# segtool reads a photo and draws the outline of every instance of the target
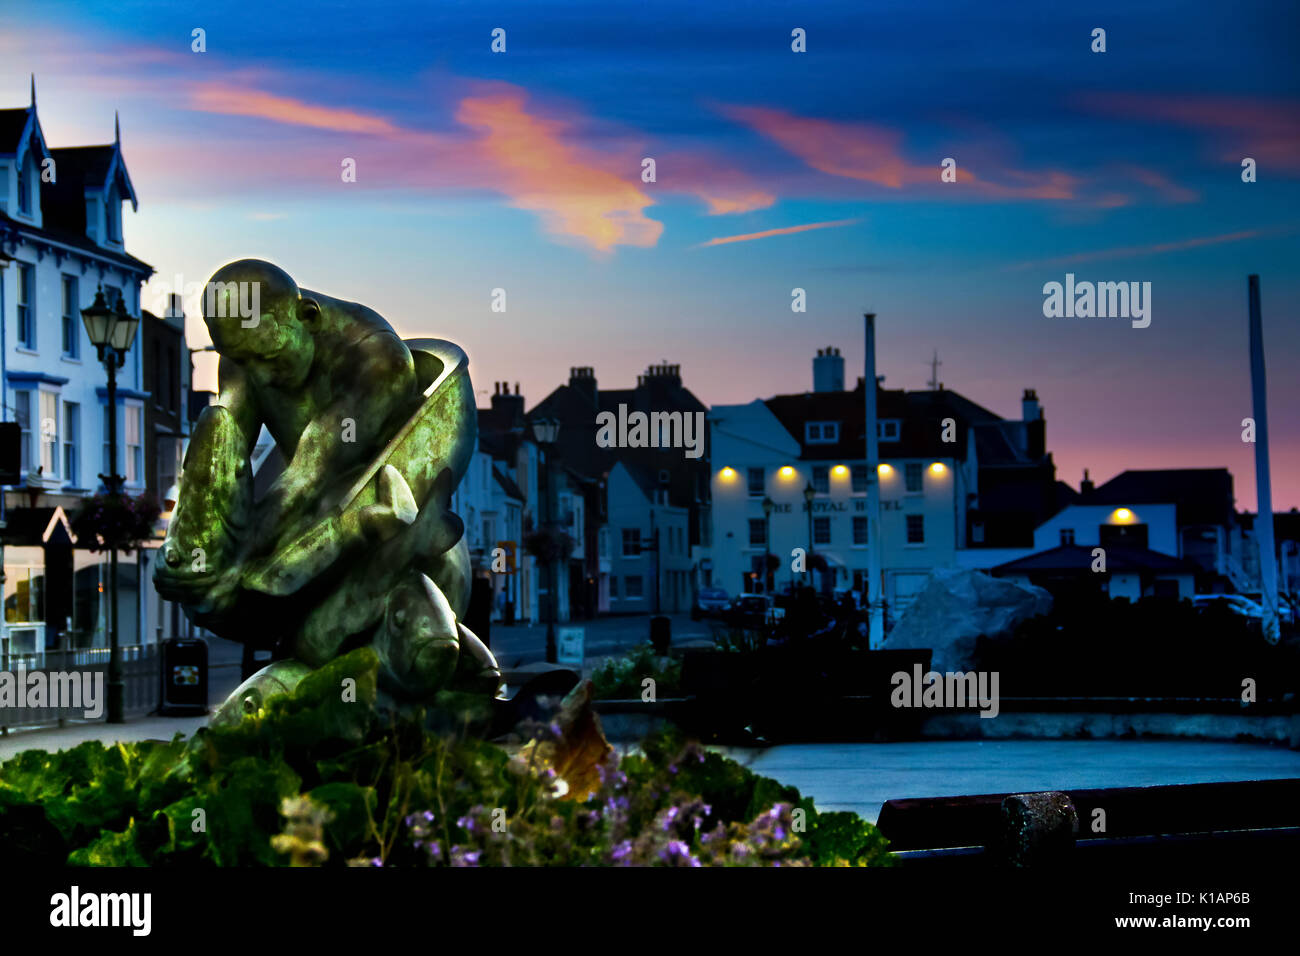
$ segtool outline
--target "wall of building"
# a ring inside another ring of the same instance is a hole
[[[1076,505],[1069,506],[1041,525],[1035,532],[1035,552],[1061,547],[1061,529],[1073,529],[1075,545],[1092,547],[1100,543],[1100,525],[1146,523],[1148,530],[1148,549],[1179,558],[1179,543],[1174,504],[1138,505],[1127,506],[1133,517],[1125,522],[1116,513],[1124,506],[1112,505]]]

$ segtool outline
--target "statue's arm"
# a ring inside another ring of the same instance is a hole
[[[263,423],[257,404],[243,370],[233,361],[223,356],[219,361],[218,372],[218,395],[215,404],[226,408],[231,414],[240,433],[242,457],[246,458],[251,455]]]
[[[369,463],[386,442],[395,420],[409,407],[414,391],[414,366],[409,350],[395,335],[374,336],[355,346],[357,353],[346,357],[336,380],[333,400],[315,415],[301,435],[291,461],[268,492],[268,509],[264,516],[273,529],[273,540],[278,542],[304,516],[310,517],[324,490],[355,467]]]

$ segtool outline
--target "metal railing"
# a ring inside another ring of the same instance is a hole
[[[0,732],[7,732],[11,728],[37,726],[64,726],[67,721],[86,720],[87,701],[81,701],[81,706],[68,706],[68,700],[55,700],[55,682],[47,681],[45,699],[42,706],[26,706],[33,699],[31,690],[16,687],[18,672],[40,671],[47,675],[55,673],[90,675],[91,692],[98,695],[95,702],[101,711],[99,720],[106,716],[108,670],[110,651],[108,647],[50,649],[29,653],[11,653],[6,641],[0,648],[0,672],[12,676],[18,705],[0,705]],[[124,685],[124,714],[129,717],[146,715],[157,707],[159,691],[159,657],[157,645],[135,645],[121,646],[122,669]]]

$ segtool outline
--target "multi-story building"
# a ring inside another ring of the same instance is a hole
[[[598,441],[600,415],[624,422],[637,414],[682,424],[683,442],[688,415],[690,424],[703,421],[708,409],[683,385],[680,365],[650,365],[631,389],[600,389],[592,367],[572,367],[568,384],[560,386],[528,413],[529,421],[550,417],[561,422],[555,453],[566,470],[574,502],[581,498],[587,517],[583,535],[584,558],[581,572],[571,563],[571,591],[577,613],[647,613],[658,608],[666,612],[688,610],[702,573],[701,551],[707,545],[709,530],[709,449],[707,432],[691,434],[699,441],[693,450],[655,440],[654,445]],[[658,528],[661,552],[645,550]]]
[[[711,412],[713,546],[709,555],[713,583],[734,594],[809,582],[822,590],[868,591],[868,538],[865,387],[861,377],[853,390],[844,390],[843,358],[831,347],[814,359],[814,391],[731,406],[715,406]],[[910,602],[934,569],[953,565],[960,550],[970,546],[971,515],[979,506],[985,473],[977,451],[995,429],[1014,440],[1017,429],[988,410],[943,387],[922,392],[877,388],[877,433],[879,456],[881,587],[892,617]],[[994,504],[976,524],[982,537],[997,540],[1010,534],[998,518],[1007,512]],[[1056,483],[1051,468],[1043,470],[1033,447],[1019,455],[1049,488]],[[776,567],[765,578],[764,567]]]
[[[125,477],[124,491],[134,494],[145,490],[147,479],[144,372],[138,338],[118,373],[117,407],[108,408],[105,371],[84,331],[81,314],[101,288],[111,306],[120,298],[131,313],[140,314],[140,288],[154,270],[125,250],[122,205],[138,204],[118,135],[107,145],[55,148],[48,146],[38,117],[34,81],[29,107],[0,110],[0,246],[8,263],[0,263],[0,381],[3,387],[3,419],[21,424],[24,487],[5,492],[5,644],[16,652],[54,646],[66,632],[79,644],[103,644],[105,610],[100,599],[107,573],[103,556],[77,546],[54,578],[45,572],[49,538],[100,484],[99,474],[108,473],[107,415],[115,415],[119,441],[116,473]],[[123,644],[147,640],[138,551],[121,555],[119,629]],[[31,510],[39,520],[24,520],[23,510]]]

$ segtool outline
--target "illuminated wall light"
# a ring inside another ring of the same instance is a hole
[[[846,478],[849,474],[849,469],[846,465],[838,464],[831,469],[831,474],[837,478]]]
[[[719,473],[719,479],[724,482],[730,482],[735,481],[738,477],[737,471],[733,468],[728,466],[721,469]]]
[[[883,478],[887,478],[893,474],[893,469],[891,465],[884,463],[878,464],[878,475]]]
[[[946,472],[946,466],[940,462],[935,462],[930,465],[930,470],[933,475],[940,476]]]
[[[1129,508],[1118,508],[1113,512],[1113,516],[1116,521],[1120,523],[1126,523],[1134,520],[1134,514]]]
[[[793,479],[796,475],[796,470],[791,466],[786,465],[780,468],[778,473],[780,478],[787,480]]]

